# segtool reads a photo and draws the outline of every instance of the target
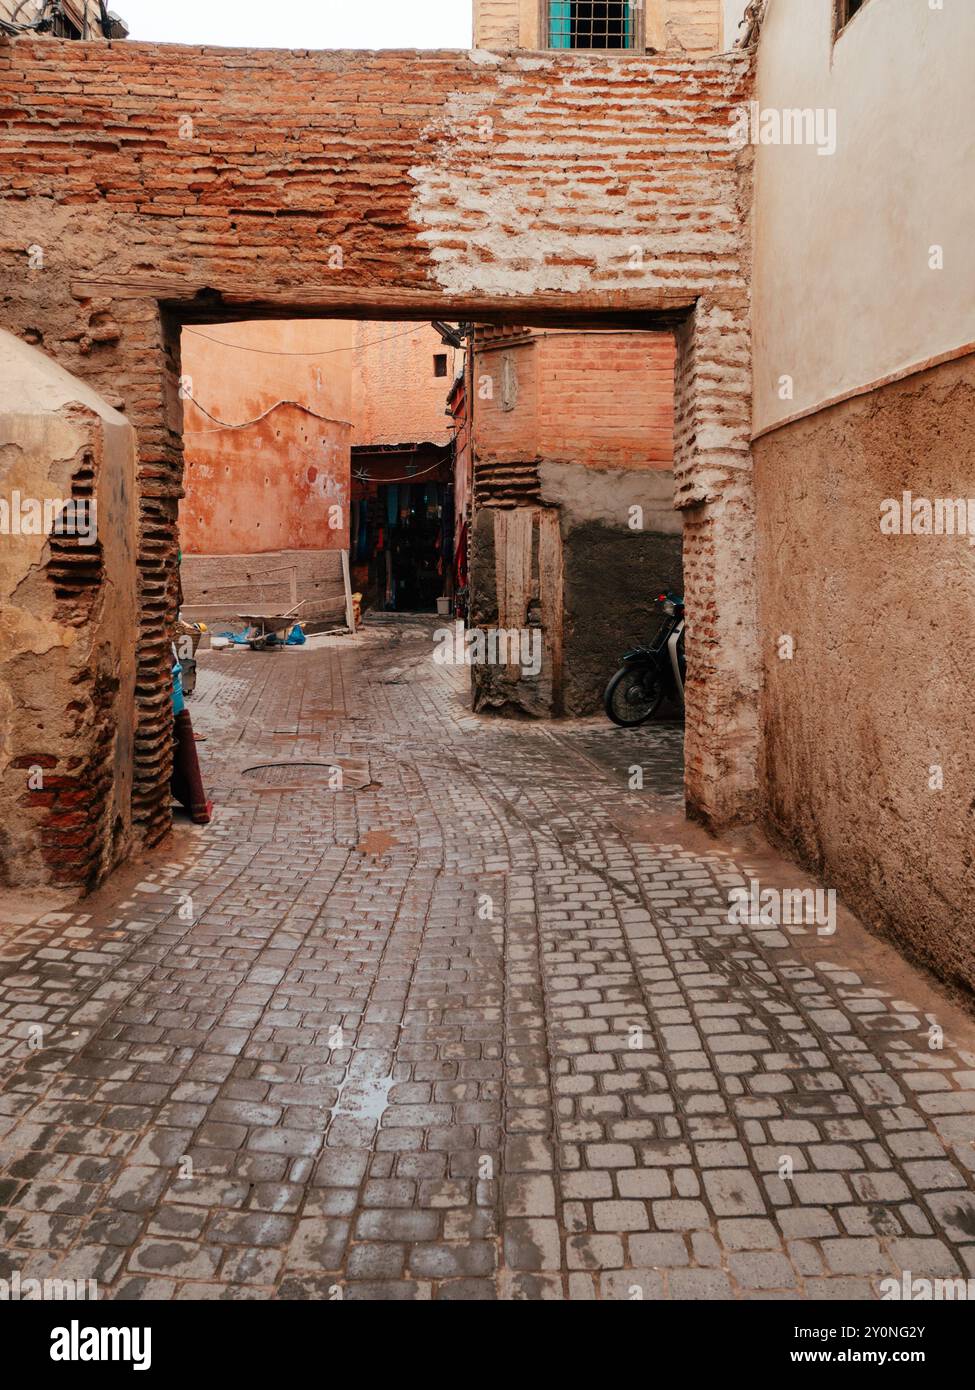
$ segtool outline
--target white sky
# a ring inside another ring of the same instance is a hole
[[[130,26],[130,39],[227,46],[296,48],[469,48],[472,43],[472,0],[276,0],[164,0],[109,0],[109,7]]]

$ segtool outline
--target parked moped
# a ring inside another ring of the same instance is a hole
[[[668,695],[683,709],[686,666],[684,646],[685,613],[683,596],[668,592],[658,596],[662,619],[659,631],[650,646],[625,653],[623,664],[607,685],[604,697],[605,712],[614,723],[623,727],[636,727],[651,719]]]

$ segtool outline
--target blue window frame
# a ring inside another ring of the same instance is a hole
[[[548,0],[548,46],[554,49],[629,49],[634,47],[636,31],[635,17],[632,12],[632,0]]]

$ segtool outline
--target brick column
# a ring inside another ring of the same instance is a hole
[[[688,814],[716,829],[757,818],[759,660],[757,636],[755,557],[755,512],[750,444],[751,377],[747,301],[742,293],[701,300],[692,316],[678,329],[675,386],[675,503],[684,515],[684,575],[688,618],[687,653],[685,788]]]

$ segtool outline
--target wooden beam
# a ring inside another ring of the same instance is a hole
[[[686,288],[657,287],[573,294],[544,292],[524,295],[481,294],[461,297],[431,289],[413,290],[364,286],[344,287],[304,286],[296,288],[249,286],[246,291],[223,289],[184,279],[129,277],[117,279],[87,278],[72,281],[72,295],[79,300],[98,298],[156,300],[182,323],[199,324],[261,319],[338,317],[365,320],[386,319],[428,321],[434,318],[490,323],[600,327],[668,327],[684,320],[694,308],[697,296]]]

